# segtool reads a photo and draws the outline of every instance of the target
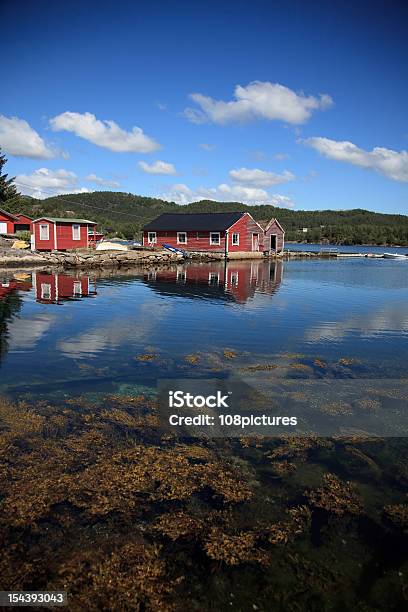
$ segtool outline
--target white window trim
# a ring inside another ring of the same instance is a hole
[[[234,287],[238,287],[239,281],[239,272],[237,271],[231,273],[230,282],[231,286]]]
[[[210,232],[210,245],[213,245],[220,246],[221,242],[221,237],[220,232]],[[213,240],[213,236],[216,235],[218,236],[218,241],[214,242]]]
[[[81,281],[74,281],[73,286],[73,297],[82,296],[82,285]],[[80,289],[78,290],[75,289]]]
[[[209,272],[209,276],[208,283],[210,285],[217,284],[217,286],[220,282],[220,276],[219,272]]]
[[[39,239],[43,241],[49,240],[49,224],[40,224],[40,226]],[[42,235],[42,230],[46,230],[46,236],[45,239]]]
[[[177,232],[177,244],[187,244],[187,240],[188,240],[187,236],[187,232],[183,232],[185,231],[181,232]],[[185,235],[185,241],[181,241],[179,237],[180,235],[181,234]]]
[[[155,232],[148,232],[147,239],[148,240],[148,244],[153,244],[157,243],[157,233]],[[154,238],[151,239],[151,235],[152,237],[154,234]]]
[[[46,283],[42,283],[41,286],[41,299],[50,300],[51,298],[51,284]]]
[[[240,234],[238,232],[234,232],[232,233],[231,244],[233,246],[239,246],[240,242]],[[234,240],[234,236],[237,236],[237,240],[235,243]]]
[[[72,237],[73,241],[80,241],[81,239],[81,226],[78,224],[73,224],[72,227]],[[78,234],[76,236],[75,230],[78,230]]]

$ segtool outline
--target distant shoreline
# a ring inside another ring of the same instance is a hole
[[[379,244],[381,245],[371,243],[351,244],[338,243],[314,242],[309,242],[290,240],[285,240],[285,244],[314,245],[318,245],[324,247],[337,247],[341,246],[352,247],[364,247],[387,248],[408,248],[408,244],[401,245],[393,244]]]

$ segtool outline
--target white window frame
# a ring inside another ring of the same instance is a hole
[[[232,246],[239,246],[240,242],[240,237],[239,233],[234,232],[233,234],[232,232],[232,237],[231,242]],[[234,237],[236,237],[236,241],[234,241]]]
[[[238,287],[239,281],[239,272],[237,271],[235,272],[231,272],[230,283],[232,287]]]
[[[221,239],[220,232],[210,232],[210,245],[219,246],[220,246],[221,242]],[[216,241],[213,240],[213,236],[214,236],[216,235],[218,236],[218,240]]]
[[[82,285],[81,281],[74,281],[73,286],[73,297],[81,297],[82,295]]]
[[[39,239],[43,241],[48,241],[49,239],[49,224],[40,224]],[[46,232],[46,237],[43,237],[43,230],[47,231]]]
[[[41,299],[46,300],[51,300],[51,284],[47,283],[41,283]]]
[[[181,232],[177,232],[177,244],[187,244],[187,232],[183,231]],[[180,235],[184,235],[185,237],[185,241],[181,241],[180,239]]]
[[[210,286],[217,285],[219,285],[220,281],[220,277],[219,272],[209,272],[209,276],[208,283]]]
[[[73,224],[72,227],[72,240],[75,241],[80,241],[81,239],[81,228],[80,224]],[[78,231],[78,234],[76,234],[76,231]]]
[[[157,242],[157,232],[148,232],[148,237],[147,235],[148,243],[149,244],[156,244]]]
[[[185,284],[187,279],[186,271],[184,270],[178,270],[177,273],[176,282]]]

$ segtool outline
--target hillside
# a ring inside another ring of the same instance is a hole
[[[66,195],[37,200],[24,196],[22,204],[14,209],[35,217],[42,215],[55,216],[78,216],[95,220],[103,230],[110,231],[127,238],[140,237],[140,232],[143,225],[163,212],[215,212],[237,210],[248,211],[259,221],[276,217],[286,230],[286,239],[314,242],[328,241],[340,244],[385,244],[408,245],[408,216],[376,213],[361,209],[342,211],[325,210],[321,211],[297,211],[269,206],[248,206],[235,202],[230,203],[207,201],[202,201],[183,206],[158,199],[134,195],[129,193],[96,191],[92,193]],[[302,233],[302,228],[309,228],[307,233]]]

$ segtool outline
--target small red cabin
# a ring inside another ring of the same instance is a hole
[[[32,250],[43,250],[47,251],[56,250],[63,251],[81,248],[87,248],[90,246],[89,233],[96,232],[96,223],[85,219],[60,218],[42,217],[33,221]]]
[[[274,218],[269,221],[265,227],[264,232],[264,249],[272,252],[279,253],[283,251],[284,247],[284,240],[285,232],[280,223]]]
[[[14,234],[14,224],[18,222],[18,217],[2,209],[0,209],[0,234]]]
[[[16,233],[20,231],[30,231],[30,233],[32,233],[32,229],[33,219],[23,214],[19,213],[14,215],[16,217],[17,221],[14,222],[14,233]]]
[[[188,251],[207,251],[227,253],[232,252],[255,252],[263,250],[263,229],[248,212],[228,212],[224,213],[203,213],[181,214],[165,213],[143,227],[143,245],[161,248],[164,244]]]

